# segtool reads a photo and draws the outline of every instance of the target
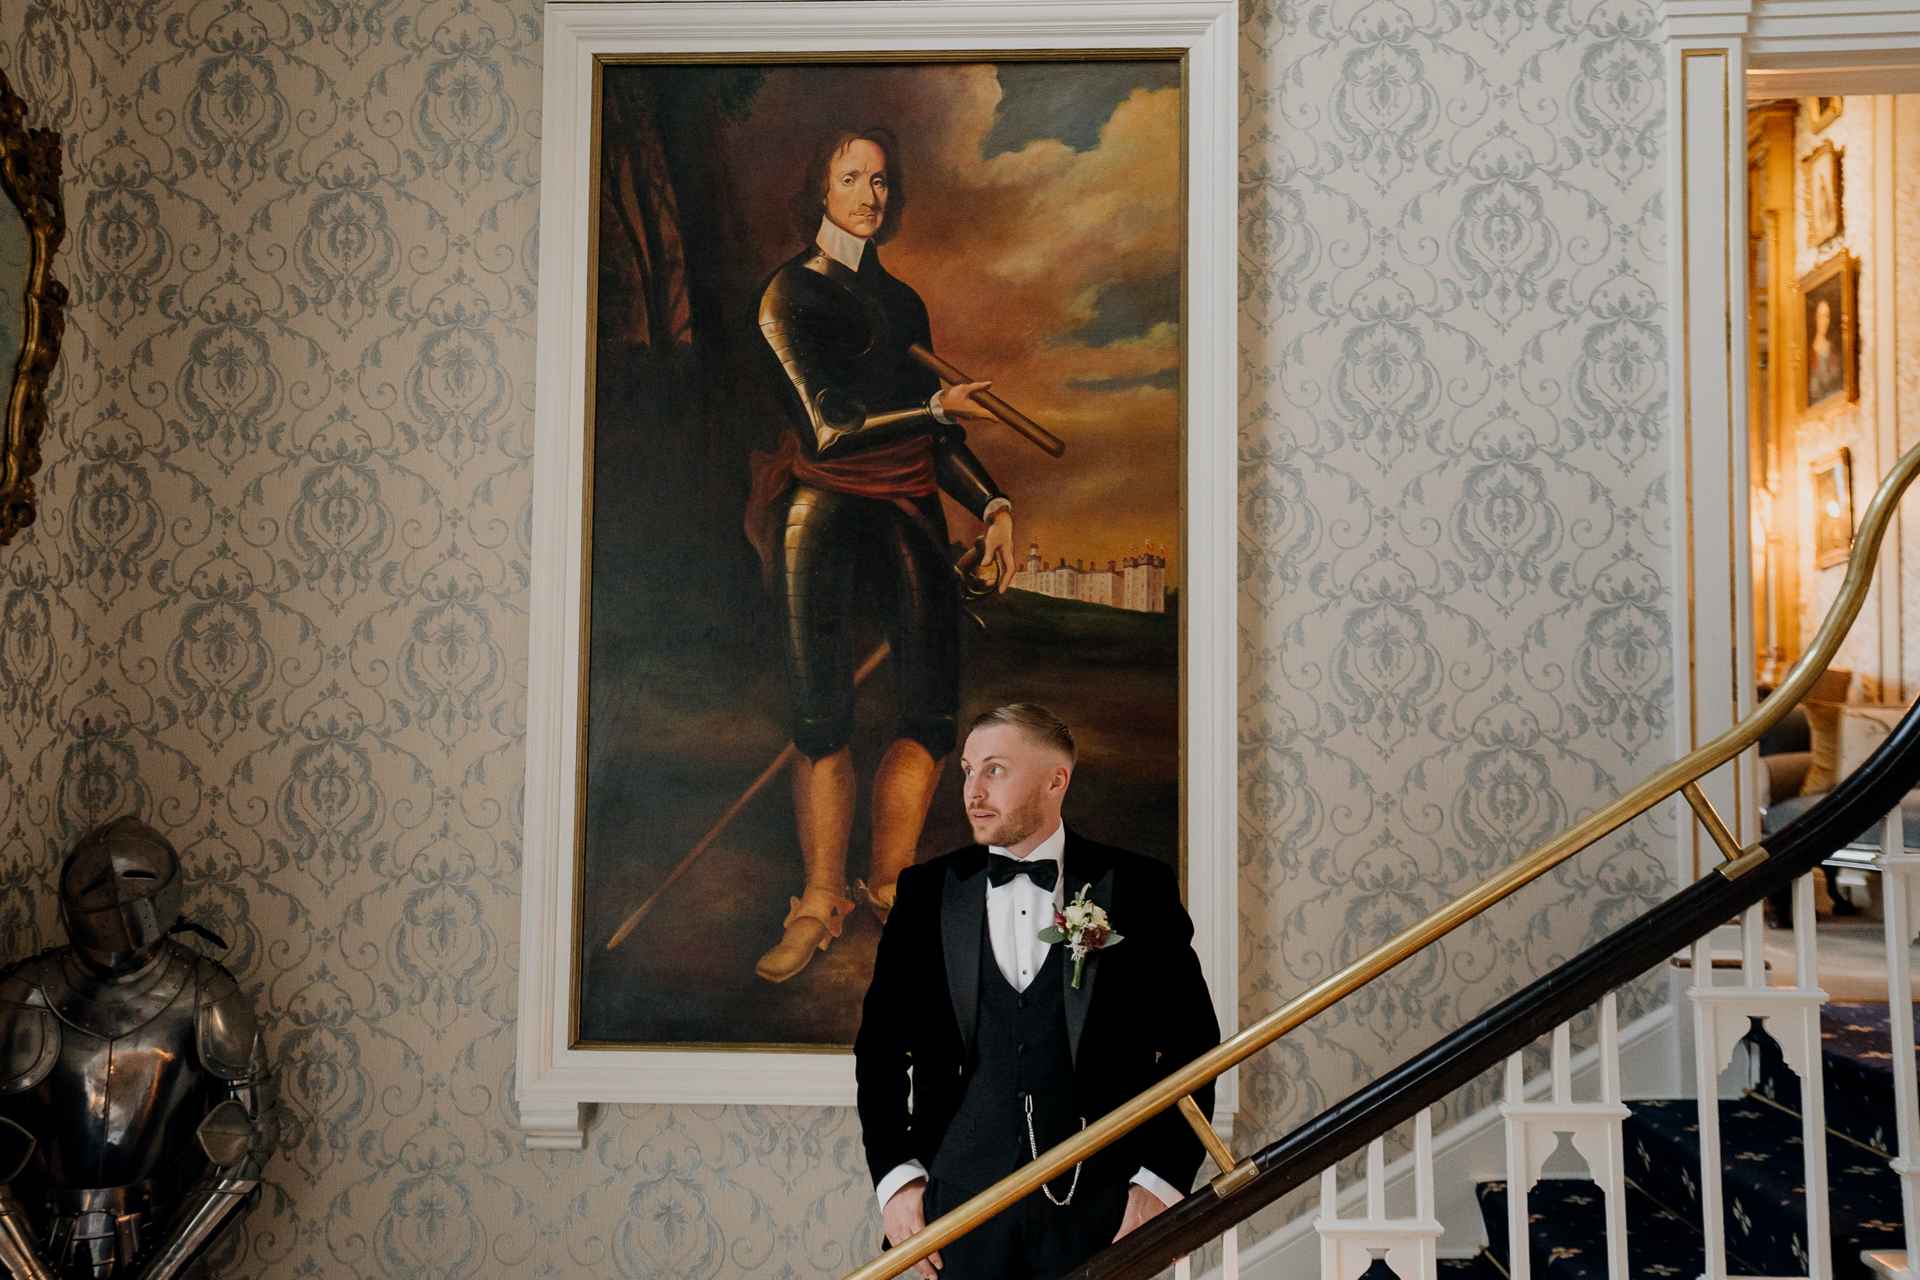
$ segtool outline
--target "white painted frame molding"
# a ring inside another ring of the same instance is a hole
[[[1915,0],[1665,0],[1669,248],[1670,398],[1675,486],[1674,530],[1676,711],[1674,751],[1681,755],[1722,732],[1753,708],[1754,689],[1748,468],[1746,108],[1750,96],[1809,92],[1882,93],[1920,89],[1920,3]],[[1757,753],[1752,751],[1701,782],[1743,845],[1757,840]],[[1895,532],[1881,555],[1877,615],[1857,625],[1876,626],[1893,655],[1884,677],[1898,684],[1899,537]],[[1692,881],[1701,836],[1683,809],[1675,865],[1680,884]],[[1883,409],[1871,481],[1893,458],[1891,413]],[[1893,209],[1875,209],[1876,222],[1890,229]],[[1703,869],[1718,858],[1710,847],[1699,858]]]
[[[1185,608],[1189,609],[1185,655],[1188,894],[1199,954],[1224,1032],[1237,1028],[1236,594],[1236,302],[1237,8],[1230,0],[828,0],[808,4],[721,1],[685,3],[548,3],[546,13],[527,778],[516,1098],[530,1147],[581,1147],[593,1103],[849,1105],[855,1100],[850,1054],[575,1049],[569,1044],[575,888],[574,828],[580,646],[582,501],[586,383],[589,190],[595,59],[621,54],[844,53],[1131,49],[1180,50],[1186,58],[1188,167]],[[1227,1128],[1237,1107],[1237,1079],[1220,1080],[1215,1125]]]
[[[1747,437],[1746,99],[1744,33],[1755,0],[1666,0],[1665,13],[1668,130],[1670,414],[1674,477],[1675,755],[1683,755],[1728,729],[1753,707],[1755,659],[1751,596]],[[1757,752],[1751,751],[1701,780],[1701,787],[1743,845],[1757,839]],[[1676,881],[1686,885],[1720,857],[1683,806],[1678,806]]]

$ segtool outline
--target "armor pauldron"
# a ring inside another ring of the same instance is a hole
[[[202,1063],[211,1074],[230,1082],[248,1081],[260,1073],[262,1052],[256,1017],[235,981],[222,971],[203,961],[212,974],[203,984],[197,1019],[197,1042]]]
[[[47,1076],[59,1059],[61,1047],[60,1025],[37,987],[20,979],[17,970],[0,983],[0,1094],[15,1094],[31,1089]]]

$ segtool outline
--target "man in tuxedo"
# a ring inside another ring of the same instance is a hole
[[[1220,1035],[1173,870],[1160,862],[1079,837],[1060,820],[1076,757],[1071,731],[1051,711],[1017,703],[976,718],[963,746],[964,800],[976,844],[901,873],[896,904],[883,932],[855,1046],[859,1116],[889,1242],[894,1245],[1216,1044]],[[1175,1109],[1169,1108],[1113,1145],[919,1264],[927,1280],[1053,1280],[1185,1195],[1203,1158],[1202,1146]],[[1122,941],[1088,955],[1077,987],[1068,945],[1042,943],[1037,936],[1084,886]],[[1195,1095],[1204,1114],[1212,1112],[1211,1086]]]

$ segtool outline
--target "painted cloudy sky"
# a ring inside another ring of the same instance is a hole
[[[889,270],[917,289],[929,306],[937,350],[1068,442],[1065,458],[1055,461],[1007,430],[974,428],[969,441],[1013,499],[1020,554],[1036,535],[1046,559],[1118,559],[1148,538],[1177,555],[1179,456],[1177,391],[1180,239],[1180,112],[1177,63],[1113,62],[785,67],[770,72],[747,119],[731,128],[732,176],[759,244],[769,246],[767,271],[800,246],[786,223],[787,201],[819,136],[840,129],[883,124],[900,136],[909,204],[897,236],[880,251]],[[954,519],[955,535],[975,529],[965,517]]]

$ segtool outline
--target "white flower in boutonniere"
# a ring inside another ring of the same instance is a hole
[[[1048,944],[1068,943],[1074,964],[1072,986],[1077,990],[1080,986],[1085,959],[1092,952],[1103,950],[1122,941],[1123,936],[1112,930],[1105,910],[1087,899],[1088,887],[1083,885],[1073,900],[1054,913],[1054,924],[1040,931],[1037,939]]]

